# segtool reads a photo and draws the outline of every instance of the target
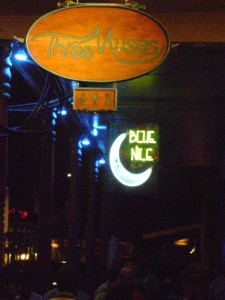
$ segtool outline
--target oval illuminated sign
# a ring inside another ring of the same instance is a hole
[[[28,51],[33,59],[43,68],[59,76],[70,79],[80,81],[107,82],[119,81],[127,79],[134,78],[147,73],[157,67],[165,58],[169,51],[169,38],[161,23],[149,15],[126,7],[121,6],[78,5],[78,6],[56,10],[49,13],[38,19],[32,26],[27,34],[26,43]]]

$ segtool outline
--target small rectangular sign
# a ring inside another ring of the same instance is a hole
[[[74,89],[74,94],[73,109],[76,110],[99,111],[115,111],[117,108],[117,89],[113,88],[78,88]]]

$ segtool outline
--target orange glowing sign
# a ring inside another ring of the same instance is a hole
[[[109,89],[99,88],[76,88],[74,91],[74,102],[73,106],[74,110],[79,110],[98,111],[103,110],[112,111],[116,110],[117,106],[117,89],[113,88]]]
[[[79,4],[79,5],[65,8],[53,11],[39,18],[31,27],[26,38],[26,44],[28,51],[33,59],[43,68],[59,76],[73,80],[81,81],[100,82],[114,82],[137,77],[147,73],[157,67],[166,57],[169,51],[170,45],[169,38],[166,31],[160,22],[151,16],[143,12],[120,5],[111,6],[106,4]]]

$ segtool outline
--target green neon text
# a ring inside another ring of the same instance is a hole
[[[135,146],[131,147],[130,152],[130,157],[131,161],[139,161],[146,162],[144,161],[150,162],[154,161],[153,157],[154,151],[153,147],[156,146],[157,143],[154,137],[155,131],[153,130],[139,130],[133,131],[135,130],[129,130],[129,144],[135,144]],[[154,145],[151,147],[147,147],[144,145],[148,145],[150,144]]]

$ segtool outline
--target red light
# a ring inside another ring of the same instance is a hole
[[[21,216],[22,219],[25,219],[28,215],[29,214],[27,210],[22,210],[24,211],[20,210],[19,211],[15,208],[13,208],[9,210],[9,214],[16,214],[18,212]]]
[[[25,219],[28,215],[28,211],[21,211],[20,209],[19,213],[21,214],[22,219]]]

